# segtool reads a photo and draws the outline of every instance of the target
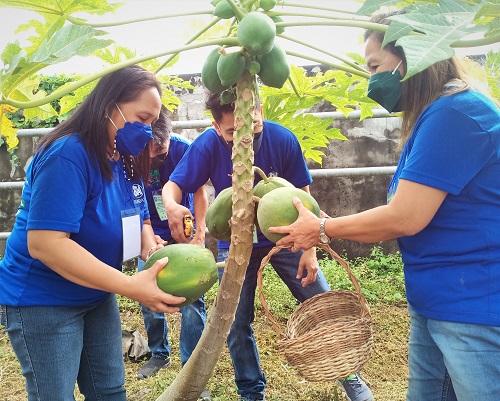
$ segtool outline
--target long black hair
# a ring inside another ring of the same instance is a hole
[[[137,65],[132,65],[113,72],[101,78],[96,86],[78,108],[74,112],[71,117],[41,139],[39,143],[39,149],[43,150],[59,138],[77,133],[85,148],[92,163],[97,162],[104,177],[111,181],[113,176],[107,153],[108,135],[107,127],[109,121],[106,116],[111,113],[116,104],[130,102],[138,98],[143,90],[155,87],[161,96],[162,91],[160,84],[153,73]],[[138,169],[131,168],[134,159],[126,157],[124,161],[128,173],[131,178],[139,177]]]

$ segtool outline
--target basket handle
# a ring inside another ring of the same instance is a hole
[[[281,338],[285,340],[286,336],[282,331],[280,326],[270,311],[268,304],[263,291],[263,270],[266,264],[268,263],[272,256],[284,248],[290,248],[285,246],[274,246],[265,258],[264,256],[257,274],[257,283],[259,291],[259,300],[260,300],[266,316],[274,329]],[[343,259],[334,251],[330,247],[328,244],[318,244],[317,246],[325,251],[343,267],[347,273],[350,279],[362,309],[367,315],[370,315],[369,306],[364,296],[362,295],[360,286],[356,278],[351,271],[348,263]]]

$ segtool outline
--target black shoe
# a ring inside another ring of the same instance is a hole
[[[141,367],[137,374],[137,379],[144,379],[148,377],[151,377],[157,374],[160,369],[165,368],[171,365],[171,362],[169,356],[165,359],[155,358],[157,357],[151,357],[149,361]]]

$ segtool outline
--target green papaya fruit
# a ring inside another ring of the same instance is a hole
[[[298,188],[284,187],[274,189],[263,196],[260,200],[257,212],[257,220],[262,232],[266,238],[275,243],[284,236],[283,234],[271,233],[267,230],[271,227],[286,226],[292,224],[298,217],[298,212],[292,201],[293,197],[298,197],[306,208],[312,212],[318,217],[320,217],[320,209],[316,200],[308,193]]]
[[[276,34],[276,28],[274,23],[270,17],[260,12],[253,11],[248,13],[242,18],[237,27],[237,38],[241,45],[252,55],[256,56],[268,53],[273,47]]]
[[[217,239],[229,242],[231,241],[231,228],[229,224],[229,221],[232,215],[232,197],[233,191],[232,187],[228,187],[220,192],[214,200],[209,206],[205,217],[207,229],[212,236]]]
[[[174,244],[163,247],[154,253],[147,261],[144,269],[148,269],[158,260],[165,257],[169,257],[167,265],[157,274],[157,281],[158,287],[167,293],[177,296],[181,296],[187,298],[184,302],[175,306],[185,306],[195,301],[207,292],[214,284],[218,279],[218,271],[214,256],[210,250],[197,245],[184,243],[186,244]]]
[[[257,61],[259,62],[261,67],[258,75],[263,83],[265,85],[277,88],[281,88],[288,78],[290,74],[290,68],[286,58],[286,53],[279,45],[275,44],[272,50],[268,53],[257,57]]]
[[[277,2],[276,0],[260,0],[259,7],[266,11],[269,11],[276,6]]]
[[[266,177],[261,180],[255,185],[253,189],[253,193],[256,197],[261,198],[266,194],[271,191],[278,188],[285,187],[293,187],[295,186],[285,179],[281,177]],[[257,229],[260,230],[260,226],[259,226],[257,218],[257,214],[259,203],[258,201],[255,206],[255,224]]]
[[[219,93],[225,90],[227,86],[222,85],[221,81],[217,72],[217,63],[220,57],[220,47],[218,47],[209,53],[202,67],[201,74],[201,78],[204,85],[210,92],[215,93]]]
[[[244,56],[239,52],[231,52],[227,53],[221,54],[217,62],[217,73],[220,79],[222,85],[227,87],[235,84],[242,75],[245,69],[246,63]]]
[[[222,19],[229,19],[235,16],[234,12],[230,4],[225,0],[220,0],[215,6],[213,13],[213,15]]]
[[[274,23],[283,22],[283,19],[279,16],[271,16],[271,20],[272,19]],[[285,29],[284,27],[280,26],[276,26],[276,34],[278,35],[284,33]]]

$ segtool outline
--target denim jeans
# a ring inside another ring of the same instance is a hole
[[[122,353],[122,337],[120,316],[115,294],[110,294],[102,304],[89,307],[69,307],[35,306],[22,307],[6,306],[7,323],[6,328],[13,348],[22,368],[22,373],[26,380],[26,387],[29,401],[65,401],[74,400],[75,383],[78,383],[79,389],[87,401],[125,401],[126,397],[124,385],[125,375]]]
[[[182,365],[186,363],[191,354],[195,348],[204,329],[206,321],[206,310],[203,296],[194,302],[181,308],[180,352]],[[155,312],[145,306],[141,305],[141,309],[148,338],[148,345],[154,358],[166,359],[170,354],[170,345],[168,341],[168,326],[164,314]],[[145,263],[141,259],[138,259],[138,270],[143,271]]]
[[[254,303],[257,281],[257,274],[262,260],[271,250],[272,246],[253,248],[242,289],[236,315],[228,336],[227,342],[235,373],[235,381],[238,388],[238,394],[250,400],[263,399],[266,382],[265,374],[260,367],[260,360],[254,335],[254,331],[251,325],[254,319]],[[301,280],[296,278],[298,266],[302,251],[295,253],[284,248],[270,258],[270,263],[296,299],[301,302],[313,296],[331,290],[322,272],[318,270],[317,280],[306,287],[301,287]],[[229,249],[218,249],[218,261],[225,261],[228,256]],[[224,268],[219,268],[219,281],[221,280]]]
[[[408,362],[409,366],[409,381],[406,401],[498,401],[500,397],[500,327],[433,320],[425,317],[416,312],[413,308],[409,307],[410,319],[410,333]]]

